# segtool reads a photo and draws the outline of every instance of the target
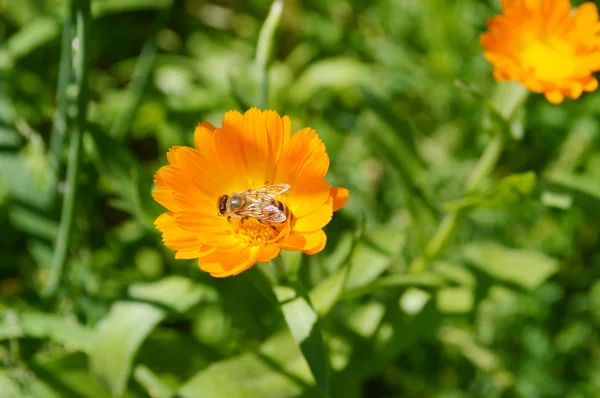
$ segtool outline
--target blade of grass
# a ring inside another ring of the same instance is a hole
[[[144,44],[137,61],[128,87],[129,93],[129,100],[117,117],[111,131],[111,136],[120,141],[124,139],[131,128],[135,119],[137,111],[142,101],[142,97],[146,86],[151,74],[154,63],[157,53],[156,36],[159,31],[166,25],[171,8],[170,4],[169,6],[161,10],[154,24],[152,31],[151,39]]]
[[[259,33],[255,63],[258,78],[259,96],[258,94],[257,106],[262,109],[266,107],[268,95],[268,81],[267,70],[268,64],[272,51],[274,35],[278,25],[283,9],[283,0],[275,0],[272,4],[268,15]]]
[[[62,276],[68,253],[70,242],[71,232],[74,222],[75,205],[77,201],[77,189],[81,155],[82,138],[87,122],[86,115],[88,96],[89,46],[91,20],[90,13],[90,0],[73,0],[71,4],[71,18],[76,28],[75,44],[73,59],[73,70],[76,86],[76,93],[75,108],[76,112],[71,130],[67,170],[67,186],[63,203],[57,240],[51,266],[49,278],[43,292],[43,296],[50,297],[55,295]]]
[[[392,170],[392,176],[396,181],[401,190],[405,206],[411,218],[411,225],[415,239],[415,243],[419,255],[424,255],[426,243],[424,216],[417,204],[417,199],[422,199],[423,204],[428,202],[420,189],[415,184],[414,176],[410,171],[405,169],[402,162],[395,161],[396,157],[393,151],[384,143],[379,141],[377,135],[373,134],[372,144],[377,148],[377,152],[383,155]]]
[[[67,20],[64,24],[63,29],[61,45],[61,52],[59,64],[58,83],[56,98],[56,108],[54,113],[53,122],[48,152],[48,159],[50,176],[48,181],[49,199],[50,204],[54,203],[58,194],[57,186],[62,169],[62,155],[65,138],[67,134],[67,108],[68,104],[67,91],[71,74],[72,40],[73,31],[71,21]]]
[[[371,109],[397,133],[394,137],[399,145],[403,145],[408,148],[407,155],[411,157],[411,162],[416,162],[422,167],[426,166],[416,149],[413,134],[413,128],[407,120],[399,115],[397,111],[390,106],[389,101],[386,101],[366,86],[361,85],[360,88],[366,103]]]

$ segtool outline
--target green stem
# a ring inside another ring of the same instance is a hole
[[[438,256],[453,236],[464,215],[464,209],[459,211],[447,214],[442,220],[433,236],[428,243],[423,257],[416,260],[410,265],[410,271],[417,274],[425,271],[428,267],[430,262]],[[485,177],[491,173],[495,167],[503,152],[505,140],[503,132],[498,131],[494,137],[489,143],[465,184],[465,190],[467,194],[473,193],[479,186]]]
[[[273,38],[283,10],[283,0],[275,0],[272,4],[268,15],[260,31],[257,46],[257,51],[255,63],[258,76],[259,91],[257,104],[259,108],[263,109],[267,106],[268,90],[268,83],[267,68],[269,59],[271,55],[273,44]]]
[[[44,297],[50,297],[55,295],[62,276],[67,257],[70,244],[71,231],[74,223],[75,205],[77,201],[77,193],[78,179],[81,157],[82,138],[87,122],[86,115],[88,96],[89,48],[90,27],[91,23],[90,10],[90,0],[71,0],[71,18],[76,28],[76,46],[73,56],[73,73],[76,86],[76,112],[71,130],[67,170],[67,183],[56,244],[52,260],[49,279],[43,293]]]
[[[485,177],[491,173],[500,158],[504,148],[505,140],[503,132],[498,132],[488,144],[482,156],[479,160],[475,168],[467,180],[465,187],[466,194],[470,194],[477,190],[477,189]]]
[[[496,114],[497,119],[493,126],[494,135],[465,184],[465,194],[469,195],[476,192],[485,177],[492,173],[503,152],[505,145],[505,141],[510,135],[511,124],[523,109],[529,92],[519,84],[502,84],[497,87],[493,100],[488,104],[491,113]],[[437,258],[454,234],[466,213],[464,209],[446,215],[442,220],[433,236],[429,241],[425,251],[425,255],[414,260],[409,267],[410,273],[421,273],[427,269],[431,261]]]

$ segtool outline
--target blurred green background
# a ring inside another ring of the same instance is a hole
[[[259,33],[272,5],[268,0],[92,0],[90,16],[72,20],[67,0],[0,0],[0,397],[320,397],[428,397],[598,397],[600,389],[600,222],[599,92],[555,106],[532,94],[521,107],[519,86],[496,84],[478,42],[488,18],[500,11],[498,1],[462,0],[285,0],[280,20],[264,29],[258,52]],[[199,271],[194,261],[175,261],[151,223],[162,210],[151,198],[152,174],[166,162],[165,152],[173,145],[192,145],[194,126],[203,119],[217,125],[228,109],[244,110],[257,104],[291,116],[293,131],[309,126],[317,130],[331,158],[330,183],[350,189],[352,198],[327,227],[328,243],[325,251],[311,257],[287,254],[276,264],[261,264],[238,276],[221,280]],[[56,265],[55,243],[60,232],[68,153],[77,131],[83,133],[72,230],[63,268]],[[78,53],[89,56],[89,95],[78,84]],[[78,22],[90,27],[89,41],[73,40]],[[490,154],[490,164],[477,163],[484,152]],[[87,120],[80,118],[87,101]]]

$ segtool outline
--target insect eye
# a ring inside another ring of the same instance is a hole
[[[219,213],[223,215],[224,214],[225,214],[226,209],[226,205],[228,197],[227,195],[224,195],[220,197],[218,203]]]
[[[235,197],[231,197],[230,201],[230,205],[233,207],[237,207],[241,206],[241,198],[238,196],[233,196]]]

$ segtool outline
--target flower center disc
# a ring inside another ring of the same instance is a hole
[[[572,75],[575,65],[572,48],[562,41],[554,39],[548,39],[544,41],[540,40],[533,41],[522,49],[519,56],[522,67],[527,71],[532,71],[540,80],[553,81],[567,78]]]
[[[266,223],[262,223],[252,217],[242,219],[235,219],[233,218],[229,220],[233,230],[233,233],[242,241],[250,245],[258,245],[275,241],[284,233],[286,229],[289,231],[287,222],[275,224]]]

